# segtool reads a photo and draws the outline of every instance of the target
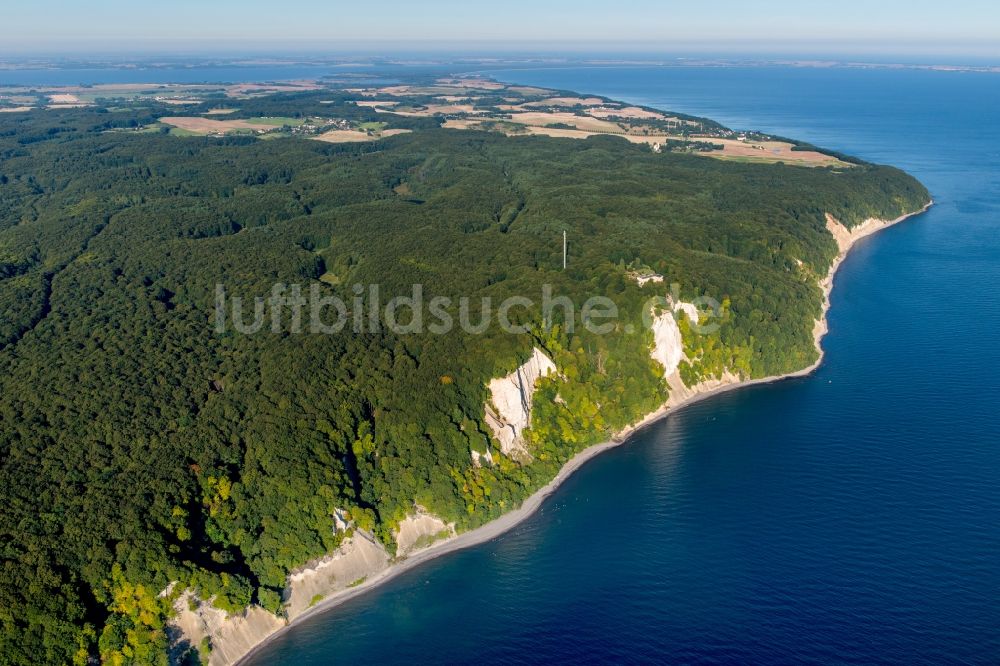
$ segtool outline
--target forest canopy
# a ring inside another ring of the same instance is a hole
[[[575,139],[441,128],[444,118],[389,115],[354,104],[346,91],[328,90],[242,99],[233,117],[336,118],[373,140],[324,143],[281,124],[275,136],[188,136],[149,127],[178,110],[153,103],[0,114],[0,643],[0,662],[14,664],[110,662],[151,664],[166,659],[162,590],[177,580],[235,611],[254,601],[277,613],[287,573],[338,546],[332,512],[344,507],[384,542],[416,502],[465,530],[497,517],[549,480],[569,457],[659,406],[668,392],[651,356],[641,306],[661,285],[638,286],[628,275],[638,267],[661,274],[687,300],[708,295],[726,305],[719,331],[689,343],[699,359],[684,370],[692,381],[732,371],[750,379],[795,370],[816,359],[811,331],[823,298],[816,280],[826,273],[838,250],[824,223],[828,212],[850,227],[870,217],[891,218],[923,207],[929,195],[918,182],[897,169],[863,163],[818,168],[718,160],[603,136]],[[384,294],[406,294],[419,282],[428,295],[537,298],[545,284],[579,303],[597,294],[613,298],[621,313],[615,332],[600,336],[558,320],[546,329],[536,308],[515,310],[527,331],[399,335],[385,329],[335,335],[217,332],[212,323],[216,284],[252,299],[279,282],[317,287],[350,303],[352,286],[378,284]],[[532,460],[476,467],[469,452],[491,447],[483,412],[489,379],[511,372],[537,345],[555,360],[565,381],[542,384],[531,434]],[[220,102],[207,99],[184,114],[203,114]],[[562,266],[562,232],[569,236],[567,269]]]

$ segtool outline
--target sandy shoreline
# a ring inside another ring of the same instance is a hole
[[[268,636],[235,663],[242,664],[288,629],[359,596],[384,583],[435,558],[492,540],[513,528],[534,514],[549,496],[574,472],[595,457],[608,450],[622,445],[639,431],[685,407],[725,392],[750,386],[766,384],[809,375],[821,365],[824,355],[821,343],[827,332],[826,319],[835,276],[844,260],[856,242],[863,238],[925,212],[933,205],[933,199],[921,209],[889,221],[855,229],[833,262],[827,275],[821,282],[824,297],[821,317],[814,333],[814,339],[819,355],[817,361],[803,369],[775,376],[726,384],[691,396],[671,406],[661,408],[616,435],[612,440],[591,446],[578,453],[565,464],[551,481],[530,496],[517,508],[475,529],[435,543],[388,567],[356,587],[350,588],[330,596],[304,612],[278,631]]]

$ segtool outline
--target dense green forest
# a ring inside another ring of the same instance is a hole
[[[643,303],[665,285],[639,286],[627,276],[629,267],[646,266],[678,285],[683,299],[709,295],[725,305],[720,329],[692,346],[702,351],[685,371],[693,381],[728,369],[755,378],[803,367],[816,358],[811,332],[822,303],[818,284],[837,252],[823,221],[828,212],[852,226],[870,216],[890,218],[922,207],[929,195],[919,183],[895,168],[862,164],[840,169],[740,163],[651,150],[610,136],[576,140],[440,129],[432,118],[396,118],[393,126],[416,130],[374,142],[330,144],[305,138],[201,137],[115,131],[152,122],[166,110],[140,107],[112,112],[93,107],[0,116],[0,403],[0,664],[164,662],[166,601],[155,594],[176,579],[235,611],[254,601],[276,612],[288,571],[337,547],[331,513],[342,506],[382,541],[416,502],[466,530],[497,516],[549,480],[568,457],[656,408],[668,394],[641,323]],[[579,303],[596,294],[612,297],[622,312],[612,335],[596,335],[557,319],[546,327],[536,307],[512,311],[529,331],[396,335],[386,329],[333,335],[217,332],[212,322],[216,284],[247,298],[268,294],[275,282],[313,286],[350,302],[352,285],[378,284],[384,295],[405,295],[419,282],[427,295],[540,298],[544,283]],[[534,345],[554,358],[562,375],[542,384],[530,436],[533,462],[473,467],[469,450],[486,450],[491,432],[482,419],[487,383],[522,362]],[[238,116],[331,114],[363,121],[386,119],[326,91],[243,101]],[[562,271],[562,231],[570,237],[568,268]]]

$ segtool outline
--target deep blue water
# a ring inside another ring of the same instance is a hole
[[[255,657],[253,664],[583,662],[760,663],[1000,663],[1000,260],[1000,75],[878,70],[601,68],[505,72],[502,76],[515,81],[597,93],[715,118],[728,124],[789,135],[907,169],[930,187],[938,203],[930,213],[864,241],[843,265],[833,297],[826,362],[814,376],[721,395],[674,414],[618,449],[593,460],[564,484],[535,517],[495,541],[439,559],[290,631]]]

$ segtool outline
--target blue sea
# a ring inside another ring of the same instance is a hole
[[[618,67],[488,71],[502,80],[587,92],[716,119],[730,126],[790,136],[905,169],[925,182],[938,203],[930,212],[862,242],[842,266],[833,295],[825,362],[813,376],[720,395],[680,411],[581,468],[530,519],[495,541],[445,556],[295,627],[253,657],[252,664],[598,663],[769,664],[811,663],[1000,664],[1000,286],[1000,74],[877,69]],[[249,80],[244,72],[197,72],[189,80]]]

